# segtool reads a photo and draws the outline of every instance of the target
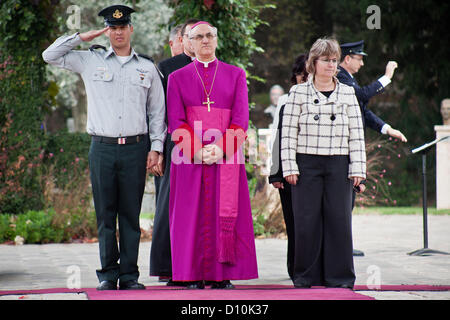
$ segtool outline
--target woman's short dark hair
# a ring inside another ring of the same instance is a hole
[[[292,75],[290,80],[293,85],[297,84],[297,80],[296,76],[301,75],[302,77],[302,81],[306,82],[307,80],[308,74],[306,71],[306,62],[308,58],[308,54],[301,54],[296,58],[292,68]]]

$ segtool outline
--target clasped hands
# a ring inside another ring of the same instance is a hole
[[[214,144],[209,144],[200,149],[195,153],[194,158],[194,159],[203,163],[203,164],[207,164],[210,165],[216,163],[221,159],[223,158],[224,154],[222,149],[216,145]]]

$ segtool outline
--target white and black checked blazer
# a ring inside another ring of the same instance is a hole
[[[335,78],[336,87],[329,98],[317,91],[313,84],[313,77],[309,77],[307,82],[293,86],[290,90],[289,95],[283,114],[281,138],[281,157],[283,172],[283,177],[294,174],[300,174],[296,161],[296,153],[319,155],[349,155],[349,166],[348,177],[356,176],[366,178],[366,158],[363,126],[360,108],[355,93],[354,88],[341,83]]]

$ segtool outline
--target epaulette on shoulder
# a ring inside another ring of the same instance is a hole
[[[89,48],[90,52],[91,51],[98,49],[103,49],[105,51],[107,50],[106,47],[102,46],[103,45],[93,44],[95,45],[91,45]]]
[[[155,67],[159,74],[160,74],[161,78],[165,78],[164,77],[162,73],[156,65],[152,57],[149,56],[144,54],[138,53],[137,53],[139,57],[140,57],[150,60]]]
[[[137,53],[139,57],[140,57],[150,60],[153,64],[154,62],[153,58],[147,55],[139,53]]]

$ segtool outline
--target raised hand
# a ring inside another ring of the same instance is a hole
[[[99,30],[92,30],[82,33],[79,34],[80,37],[82,41],[89,42],[106,32],[109,28],[109,26]]]
[[[397,62],[393,61],[389,61],[387,65],[386,64],[386,68],[385,75],[390,79],[392,79],[393,75],[395,70],[398,66]]]

